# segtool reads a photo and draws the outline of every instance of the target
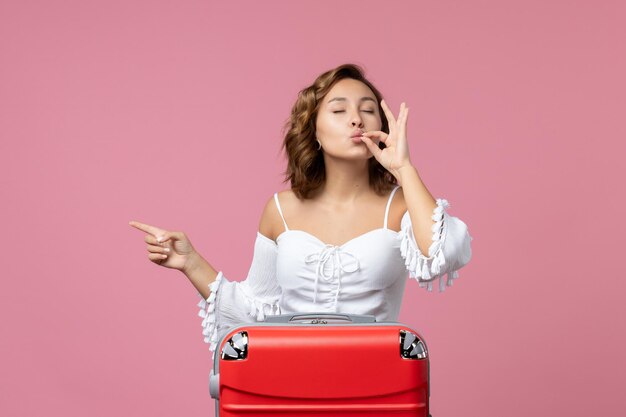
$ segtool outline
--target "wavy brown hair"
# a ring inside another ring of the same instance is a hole
[[[295,103],[292,108],[290,116],[283,128],[284,138],[283,145],[288,161],[284,183],[290,182],[291,189],[299,199],[310,198],[310,194],[325,183],[325,166],[322,152],[318,148],[315,133],[317,115],[323,98],[338,81],[348,78],[360,81],[367,85],[372,91],[376,97],[382,124],[381,130],[389,134],[388,121],[380,104],[384,96],[365,78],[363,69],[359,66],[354,64],[344,64],[323,73],[317,77],[313,84],[301,90]],[[369,168],[369,182],[376,193],[382,195],[398,182],[395,177],[380,164],[375,158],[371,157],[368,162]],[[386,146],[381,141],[379,146],[382,150]]]

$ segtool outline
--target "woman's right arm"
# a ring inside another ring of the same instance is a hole
[[[220,340],[232,327],[246,323],[251,323],[264,320],[267,315],[281,314],[279,302],[282,291],[277,281],[276,269],[277,246],[274,240],[274,234],[272,224],[272,205],[278,217],[277,210],[272,202],[268,202],[262,216],[255,242],[252,262],[246,279],[240,282],[227,280],[221,271],[217,273],[214,283],[210,284],[210,294],[208,298],[204,298],[197,304],[200,308],[199,316],[203,318],[202,324],[205,343],[210,343],[210,351],[215,351]]]
[[[195,252],[190,257],[189,265],[181,271],[184,273],[191,283],[205,300],[209,297],[211,293],[209,287],[211,283],[215,282],[218,273],[199,253]]]
[[[247,278],[241,282],[227,280],[221,271],[217,271],[198,253],[194,249],[185,234],[181,232],[170,232],[136,222],[131,222],[132,226],[148,233],[145,240],[148,244],[149,259],[159,265],[180,270],[185,274],[202,299],[198,302],[199,316],[203,318],[202,324],[205,343],[210,343],[210,349],[214,351],[219,338],[232,326],[246,322],[264,320],[265,315],[281,314],[278,302],[282,290],[276,281],[276,261],[277,247],[275,241],[275,222],[280,218],[274,202],[270,198],[262,215],[254,247],[253,259]]]

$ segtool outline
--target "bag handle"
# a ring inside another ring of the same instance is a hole
[[[272,323],[297,323],[320,324],[326,324],[330,322],[336,323],[340,322],[361,323],[372,323],[376,322],[375,316],[371,315],[342,314],[334,313],[305,313],[303,314],[287,314],[270,316],[266,316],[265,322]]]

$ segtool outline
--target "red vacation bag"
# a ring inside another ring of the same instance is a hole
[[[222,417],[244,416],[248,417],[278,415],[282,417],[301,416],[315,417],[322,416],[429,416],[429,358],[424,340],[417,332],[398,322],[376,322],[374,316],[319,313],[267,316],[265,322],[243,325],[231,329],[217,344],[210,379],[210,394],[216,401],[216,415]]]

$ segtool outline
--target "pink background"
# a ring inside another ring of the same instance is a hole
[[[348,61],[362,65],[396,112],[404,100],[411,109],[408,131],[413,162],[433,195],[450,200],[450,213],[466,221],[474,238],[472,262],[460,271],[460,279],[446,293],[428,293],[410,281],[399,320],[422,331],[430,345],[432,365],[432,414],[436,416],[622,416],[625,405],[624,315],[623,240],[625,104],[624,5],[619,1],[317,1],[313,2],[105,1],[0,1],[0,193],[2,216],[1,265],[0,416],[212,416],[214,404],[208,393],[209,350],[202,340],[196,292],[181,273],[148,262],[142,233],[127,225],[132,219],[187,233],[198,250],[231,279],[245,278],[262,207],[273,192],[283,189],[280,129],[299,91],[323,71]]]

